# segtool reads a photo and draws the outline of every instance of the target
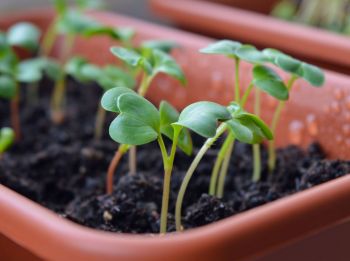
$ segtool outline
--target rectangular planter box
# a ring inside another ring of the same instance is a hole
[[[0,248],[5,250],[9,239],[17,244],[11,247],[20,246],[34,255],[47,260],[215,260],[229,260],[252,259],[292,243],[292,247],[278,250],[283,254],[291,253],[295,255],[301,240],[313,235],[328,241],[339,229],[338,224],[348,229],[350,213],[350,174],[305,191],[245,212],[210,225],[178,234],[172,234],[160,237],[156,236],[116,234],[89,229],[66,220],[0,184],[0,232],[6,239],[0,241],[5,243]],[[179,109],[197,100],[212,100],[225,104],[230,101],[233,79],[233,63],[227,59],[199,54],[197,50],[213,41],[208,38],[158,26],[121,16],[103,12],[96,12],[90,14],[105,24],[134,27],[137,32],[136,41],[154,38],[172,40],[177,42],[182,46],[173,53],[183,68],[188,79],[188,88],[182,88],[175,82],[163,76],[157,78],[152,88],[157,88],[155,92],[150,91],[149,98],[157,104],[161,98],[174,103]],[[350,159],[350,135],[342,132],[345,121],[350,122],[350,116],[348,110],[350,94],[350,77],[327,71],[325,86],[321,89],[314,89],[304,82],[299,80],[283,116],[278,133],[277,144],[281,146],[291,143],[306,145],[313,140],[318,140],[331,158]],[[104,37],[92,40],[79,40],[74,51],[101,64],[116,61],[107,51],[113,43]],[[32,21],[44,29],[55,14],[48,10],[37,10],[0,17],[0,28],[4,29],[18,21]],[[265,110],[263,116],[269,123],[271,113],[276,103],[264,96]],[[245,87],[250,80],[249,65],[244,63],[241,77]],[[316,120],[317,131],[309,131],[308,120],[309,114]],[[301,133],[296,133],[292,126],[295,121],[304,125]],[[330,253],[339,254],[339,249],[333,249],[330,243]],[[303,242],[315,242],[312,237]]]
[[[245,42],[264,47],[273,47],[289,53],[300,58],[327,68],[348,74],[350,70],[350,38],[324,30],[285,21],[240,8],[245,8],[266,13],[267,9],[273,5],[270,0],[265,5],[265,1],[255,0],[250,0],[244,1],[238,0],[226,1],[224,0],[218,1],[232,4],[232,6],[223,5],[208,1],[190,0],[180,0],[176,1],[166,0],[149,0],[155,13],[174,22],[183,28],[206,35],[218,38],[228,38]],[[260,6],[263,1],[265,6]]]

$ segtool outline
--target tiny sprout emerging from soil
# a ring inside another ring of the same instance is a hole
[[[52,78],[55,74],[56,63],[50,59],[33,58],[21,61],[14,50],[15,47],[25,50],[33,54],[35,54],[39,47],[40,30],[32,24],[28,23],[18,23],[9,28],[7,32],[0,32],[0,97],[6,99],[10,100],[11,112],[11,123],[16,135],[16,140],[19,140],[21,132],[19,110],[20,92],[19,87],[20,83],[35,83],[41,80],[44,74],[45,74]]]
[[[284,71],[290,74],[290,78],[287,84],[288,93],[292,90],[293,85],[297,79],[301,78],[308,82],[311,86],[318,87],[322,86],[324,84],[325,78],[323,71],[319,68],[313,65],[301,61],[274,49],[263,49],[263,54],[268,58],[270,62]],[[275,133],[280,117],[282,111],[285,105],[285,101],[280,101],[274,113],[271,125],[271,129],[273,133]],[[274,171],[276,163],[276,153],[274,147],[274,139],[269,144],[269,153],[268,164],[270,172]]]
[[[180,67],[172,57],[164,51],[168,51],[172,48],[173,44],[169,42],[159,41],[154,41],[152,42],[145,43],[137,50],[132,48],[114,47],[111,48],[111,52],[122,61],[130,68],[135,71],[142,74],[140,86],[137,91],[139,95],[144,96],[147,92],[154,78],[160,73],[166,74],[178,80],[183,84],[187,83],[185,77]],[[112,193],[113,176],[116,168],[121,157],[130,149],[129,158],[130,174],[136,174],[136,150],[134,146],[121,145],[116,154],[109,167],[108,172],[107,187],[107,193]],[[102,100],[102,106],[103,104],[103,98]]]
[[[0,129],[0,160],[2,157],[3,153],[7,151],[11,146],[13,143],[15,138],[15,134],[12,128],[5,127]]]
[[[272,134],[264,122],[256,116],[245,112],[238,103],[232,102],[227,108],[212,102],[200,102],[189,105],[181,113],[178,122],[173,124],[185,127],[206,138],[208,138],[197,154],[192,163],[187,171],[180,188],[176,203],[175,216],[177,232],[182,230],[181,219],[181,212],[183,199],[188,185],[192,176],[200,161],[211,146],[225,131],[229,130],[233,137],[243,142],[250,143],[256,143],[260,142],[264,139],[272,139]],[[224,177],[219,180],[219,193],[223,192]],[[217,125],[218,121],[222,122],[218,127]]]
[[[107,65],[103,67],[100,67],[91,63],[86,59],[82,57],[74,57],[68,61],[65,67],[65,72],[74,78],[78,81],[82,83],[91,83],[95,82],[103,89],[103,93],[116,86],[124,86],[130,88],[134,88],[136,83],[134,78],[127,72],[114,65]],[[102,136],[105,121],[106,111],[99,104],[98,109],[96,116],[95,125],[95,134],[94,136],[96,140],[100,140]]]
[[[164,168],[164,181],[160,228],[160,233],[166,233],[167,229],[167,219],[170,188],[170,183],[176,149],[178,147],[188,154],[192,154],[192,144],[189,132],[180,125],[173,123],[178,120],[179,114],[171,105],[164,101],[162,102],[158,111],[154,105],[144,98],[128,88],[118,87],[106,92],[102,99],[102,105],[105,109],[119,114],[111,124],[109,130],[111,138],[125,147],[142,145],[157,140],[161,151]],[[163,134],[171,140],[172,144],[170,154],[168,154],[163,138]],[[118,161],[122,154],[118,154]]]
[[[207,54],[223,55],[234,60],[235,62],[235,75],[234,100],[244,108],[247,100],[254,86],[256,86],[255,95],[255,100],[254,113],[259,116],[260,112],[260,90],[263,91],[279,100],[284,100],[288,99],[288,91],[282,80],[273,69],[265,66],[263,64],[269,61],[267,57],[253,46],[234,41],[226,40],[222,40],[211,44],[207,47],[200,50],[200,52]],[[229,162],[233,149],[235,138],[233,133],[229,132],[220,150],[212,172],[210,185],[209,194],[221,197],[223,193],[222,193],[224,181],[228,171]],[[253,78],[242,97],[240,94],[240,62],[243,61],[253,64]],[[256,181],[260,179],[261,171],[260,146],[257,142],[254,142],[253,149],[254,164],[253,173],[253,180]],[[219,178],[219,183],[217,186],[218,180]]]

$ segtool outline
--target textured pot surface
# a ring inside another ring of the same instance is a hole
[[[0,233],[42,258],[53,260],[233,260],[253,257],[332,226],[350,217],[350,176],[346,176],[314,188],[265,205],[213,224],[179,234],[166,235],[162,237],[142,235],[122,235],[88,229],[61,218],[52,212],[0,185]],[[197,50],[211,42],[211,39],[153,25],[132,19],[107,13],[91,13],[99,20],[110,25],[134,27],[138,33],[136,41],[153,38],[173,40],[177,41],[182,47],[174,52],[175,57],[183,67],[189,83],[187,88],[182,88],[175,82],[163,76],[157,78],[152,88],[157,88],[155,92],[150,91],[149,98],[156,103],[163,99],[170,101],[180,108],[191,102],[199,100],[213,100],[225,104],[231,100],[233,85],[233,63],[227,59],[199,54]],[[327,81],[323,89],[316,89],[301,81],[297,82],[287,109],[283,115],[277,138],[278,146],[291,143],[306,145],[313,140],[319,140],[330,157],[350,159],[350,134],[346,126],[350,125],[350,78],[336,73],[326,72]],[[112,43],[105,38],[90,40],[79,40],[75,49],[77,53],[84,55],[97,62],[102,63],[116,61],[107,51]],[[48,25],[54,14],[46,9],[0,17],[0,28],[3,29],[17,21],[25,20],[34,22],[43,28]],[[276,105],[275,101],[264,97],[264,108],[263,117],[269,122],[271,113]],[[243,86],[247,86],[250,79],[250,65],[243,64],[242,75]]]
[[[194,0],[180,0],[176,1],[166,0],[150,0],[151,5],[153,10],[158,14],[172,20],[182,27],[198,32],[218,38],[230,38],[265,47],[270,47],[277,48],[290,53],[298,57],[309,61],[330,69],[345,73],[350,72],[350,38],[324,30],[296,24],[253,12],[248,11],[211,2]],[[247,5],[250,3],[265,1],[247,1]]]

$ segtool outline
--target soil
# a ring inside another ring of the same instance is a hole
[[[25,92],[30,87],[22,86],[21,120],[23,133],[22,140],[5,153],[0,163],[0,183],[52,210],[58,214],[77,223],[93,228],[115,232],[140,233],[158,233],[162,190],[162,162],[157,144],[153,143],[138,148],[138,172],[135,176],[128,175],[127,155],[123,158],[115,176],[113,195],[105,195],[105,178],[108,165],[118,145],[109,138],[107,130],[101,141],[95,141],[93,137],[95,114],[101,91],[97,86],[82,86],[71,80],[68,84],[67,105],[67,113],[65,121],[60,125],[56,126],[51,123],[49,111],[51,83],[45,80],[40,86],[40,99],[31,105]],[[278,158],[276,172],[268,175],[266,163],[267,153],[263,146],[263,169],[262,180],[256,184],[251,181],[252,169],[251,146],[238,143],[235,147],[234,154],[230,163],[230,171],[225,183],[225,195],[222,200],[208,195],[210,175],[220,141],[218,141],[201,162],[191,182],[184,199],[183,224],[186,229],[204,225],[264,204],[350,173],[350,161],[327,160],[325,154],[317,143],[311,144],[306,151],[293,145],[278,150]],[[176,158],[172,179],[168,225],[169,231],[174,231],[174,206],[177,193],[183,177],[192,159],[179,151]],[[1,100],[0,105],[0,126],[9,126],[8,102]],[[199,148],[204,140],[193,134],[195,147]],[[109,123],[115,116],[109,113],[106,122],[106,131]]]

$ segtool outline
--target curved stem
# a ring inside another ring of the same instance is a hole
[[[192,176],[198,165],[207,151],[218,138],[220,136],[225,132],[227,128],[226,124],[222,123],[217,130],[215,136],[206,140],[206,141],[197,154],[186,173],[186,174],[180,188],[177,199],[176,204],[175,214],[176,228],[177,231],[182,231],[181,216],[183,199],[187,188]]]
[[[274,171],[276,163],[276,162],[275,141],[277,125],[279,121],[281,114],[282,111],[285,105],[285,101],[280,101],[274,113],[271,125],[271,130],[272,132],[275,136],[273,140],[269,141],[269,145],[268,152],[269,155],[268,160],[268,165],[270,173]],[[289,81],[288,80],[287,87],[288,91],[291,91],[293,84],[297,79],[298,77],[294,75],[292,75],[292,76]]]
[[[243,109],[248,99],[249,95],[251,92],[254,86],[253,82],[251,82],[243,95],[243,96],[241,100],[241,106]]]
[[[225,181],[228,171],[230,161],[234,146],[234,137],[231,133],[231,135],[229,135],[230,139],[230,141],[222,166],[218,182],[217,192],[216,194],[218,198],[222,198],[224,193],[224,189]]]
[[[209,195],[215,196],[217,185],[217,181],[218,179],[221,166],[229,147],[231,142],[232,142],[232,139],[229,138],[230,134],[229,133],[224,142],[224,143],[221,148],[216,159],[213,170],[211,175],[209,191]]]
[[[99,105],[95,122],[95,131],[94,136],[95,140],[100,140],[102,137],[104,125],[106,114],[106,112],[101,105],[100,103]]]
[[[106,184],[106,188],[107,194],[112,194],[113,190],[113,180],[115,171],[120,161],[120,160],[127,150],[128,150],[129,147],[130,146],[122,144],[124,145],[119,146],[118,150],[115,154],[109,166],[107,174]]]

